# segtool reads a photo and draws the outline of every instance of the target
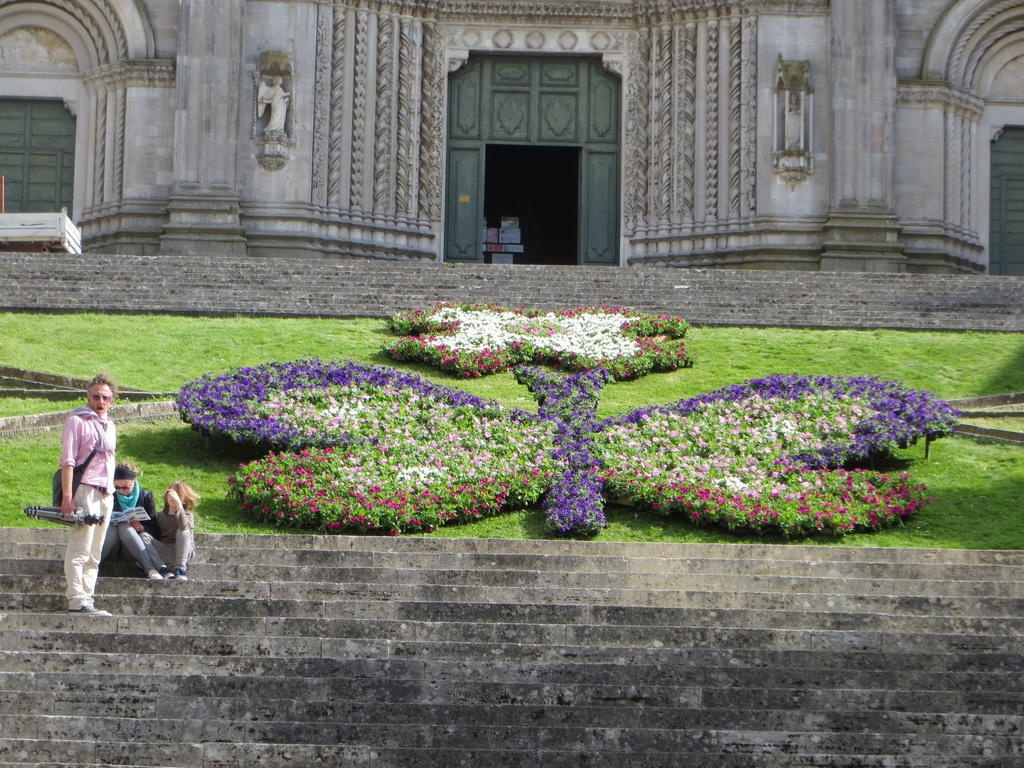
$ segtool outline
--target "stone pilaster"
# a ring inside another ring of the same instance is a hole
[[[169,253],[242,254],[246,253],[246,242],[239,218],[239,199],[237,180],[238,109],[245,90],[242,85],[244,0],[220,0],[216,3],[199,0],[180,0],[174,151],[174,179],[168,207],[168,218],[161,241],[161,251]]]
[[[905,272],[905,259],[899,241],[899,223],[894,211],[894,125],[896,85],[894,0],[877,0],[868,4],[855,0],[833,0],[831,7],[832,82],[832,194],[820,264],[821,270],[892,272]]]

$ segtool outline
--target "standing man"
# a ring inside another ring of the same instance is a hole
[[[116,384],[107,373],[99,373],[89,383],[87,406],[74,409],[69,415],[62,432],[61,479],[63,497],[61,507],[63,513],[72,514],[77,507],[83,509],[85,514],[102,517],[102,524],[71,526],[64,565],[67,589],[68,608],[70,612],[110,617],[110,612],[98,610],[94,605],[94,595],[103,543],[113,505],[113,478],[115,465],[116,429],[108,414],[117,393]],[[74,469],[88,461],[77,489],[72,489]]]

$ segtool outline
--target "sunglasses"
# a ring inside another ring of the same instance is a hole
[[[116,490],[121,491],[128,491],[133,487],[133,483],[123,484],[119,484],[115,483],[114,486]]]

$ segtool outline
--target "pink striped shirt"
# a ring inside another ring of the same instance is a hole
[[[60,458],[60,466],[76,466],[84,462],[97,442],[97,429],[104,429],[106,441],[112,450],[97,450],[81,478],[82,483],[106,489],[108,493],[113,493],[113,478],[115,463],[116,429],[114,423],[108,420],[104,426],[97,418],[86,418],[73,414],[66,421],[62,434],[62,450]]]

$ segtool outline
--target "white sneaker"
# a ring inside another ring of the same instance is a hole
[[[147,572],[148,579],[153,580],[163,580],[164,578],[156,569],[152,569]]]

